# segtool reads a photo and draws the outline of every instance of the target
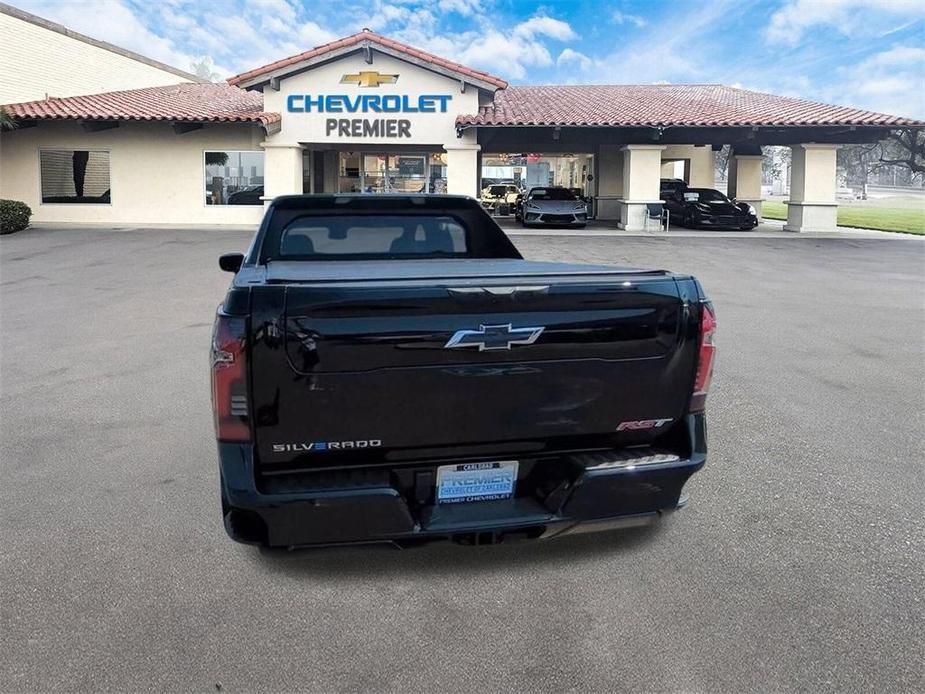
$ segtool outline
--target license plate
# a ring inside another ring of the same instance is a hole
[[[518,472],[518,461],[498,461],[494,462],[471,463],[441,466],[437,470],[437,503],[454,503],[506,499],[513,495]]]

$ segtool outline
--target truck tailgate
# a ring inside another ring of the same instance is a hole
[[[620,422],[681,417],[687,406],[696,357],[682,281],[666,273],[613,273],[568,276],[466,277],[411,280],[286,282],[254,289],[252,311],[253,398],[258,459],[267,466],[321,466],[416,458],[449,453],[454,446],[478,444],[485,452],[527,450],[573,443],[583,437],[615,437]]]

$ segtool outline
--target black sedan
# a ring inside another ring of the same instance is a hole
[[[752,205],[731,200],[717,190],[702,188],[683,188],[665,195],[665,206],[670,213],[671,222],[690,228],[751,229],[757,226],[758,222],[757,212]]]
[[[252,186],[232,193],[228,196],[228,200],[227,204],[232,205],[259,205],[263,202],[261,198],[264,196],[264,186]]]

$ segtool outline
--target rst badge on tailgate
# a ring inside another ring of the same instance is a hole
[[[673,421],[673,418],[665,418],[663,419],[635,420],[620,422],[616,429],[618,431],[645,430],[659,428]]]

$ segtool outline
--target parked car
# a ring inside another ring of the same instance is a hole
[[[580,199],[569,189],[562,187],[534,187],[523,197],[519,205],[515,205],[515,217],[525,226],[539,226],[544,225],[567,226],[582,228],[586,225],[588,213],[586,203]]]
[[[251,186],[230,194],[228,198],[227,204],[232,205],[259,205],[263,202],[261,198],[264,196],[264,188],[261,184],[260,186]]]
[[[750,204],[737,202],[728,198],[715,189],[683,187],[685,188],[664,195],[665,205],[670,215],[671,223],[691,228],[742,229],[752,229],[758,225],[757,211]]]
[[[356,542],[392,542],[441,539],[475,543],[553,536],[650,522],[684,505],[683,485],[706,461],[705,400],[713,367],[715,315],[697,280],[686,274],[608,266],[526,261],[495,222],[474,200],[460,196],[344,195],[280,196],[271,203],[247,253],[222,255],[219,267],[236,274],[216,316],[211,353],[212,399],[219,463],[222,514],[228,535],[240,542],[283,547]]]
[[[665,200],[668,195],[676,194],[687,187],[687,183],[683,179],[675,178],[662,178],[660,181],[660,199]]]
[[[483,207],[490,212],[498,214],[509,214],[521,192],[520,188],[513,184],[495,184],[487,187],[481,191],[480,200]]]

